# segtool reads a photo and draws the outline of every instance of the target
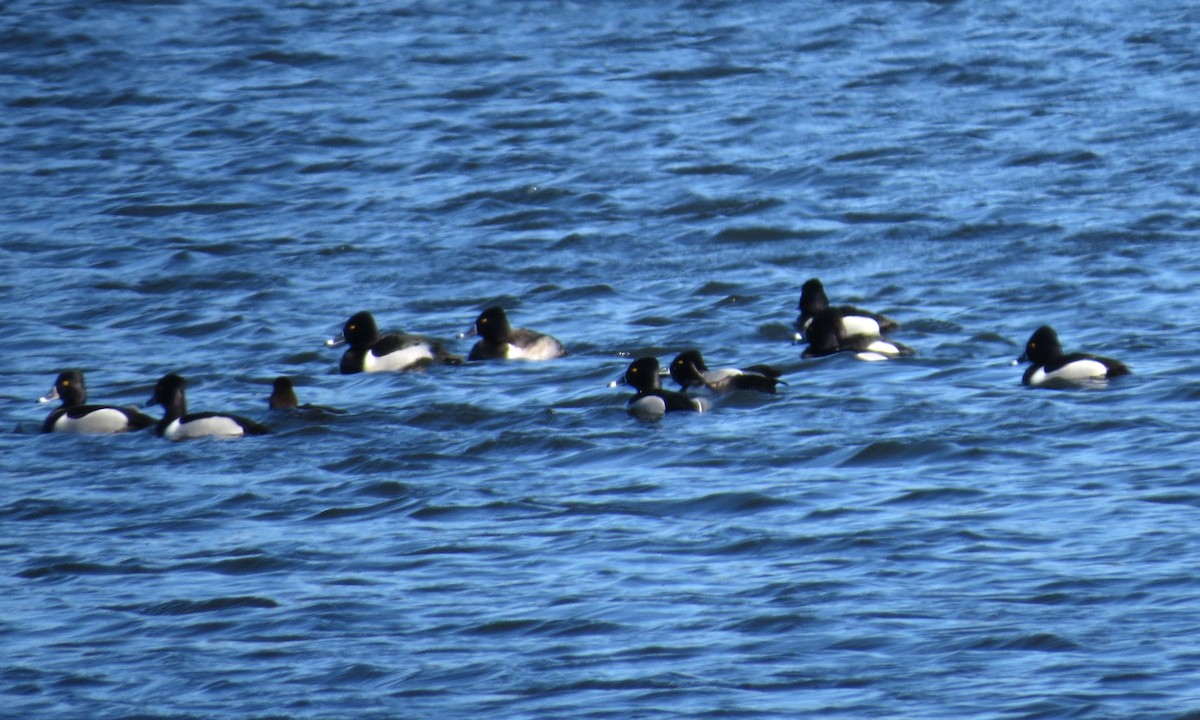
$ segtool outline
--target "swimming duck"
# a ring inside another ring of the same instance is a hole
[[[899,328],[899,323],[884,315],[847,305],[831,308],[828,297],[821,281],[815,277],[805,282],[802,287],[798,307],[800,314],[795,323],[801,339],[807,339],[808,329],[814,317],[827,309],[833,309],[840,313],[848,336],[878,336]]]
[[[704,398],[690,397],[678,392],[663,389],[661,385],[659,361],[653,357],[642,357],[633,361],[616,384],[624,384],[636,389],[636,394],[627,402],[627,410],[630,415],[641,420],[652,421],[661,419],[667,412],[678,411],[705,412],[711,407]]]
[[[279,410],[300,411],[306,414],[326,414],[339,415],[347,413],[343,409],[314,405],[306,403],[301,405],[295,392],[291,378],[284,376],[279,376],[273,382],[273,389],[268,401],[269,408],[273,410]]]
[[[155,427],[156,434],[174,440],[213,436],[233,437],[245,435],[262,435],[270,431],[262,425],[239,416],[212,412],[188,413],[185,391],[187,382],[177,374],[171,373],[162,377],[157,383],[153,394],[147,404],[164,406],[165,414]]]
[[[59,374],[50,392],[38,400],[39,404],[61,399],[61,406],[48,415],[42,427],[42,432],[70,432],[88,434],[107,434],[138,430],[154,425],[157,421],[132,407],[124,408],[106,405],[86,405],[87,394],[83,372],[76,370],[68,370]]]
[[[780,382],[780,371],[765,365],[756,365],[743,369],[731,368],[709,369],[699,351],[693,349],[682,352],[676,356],[669,367],[670,376],[686,391],[689,387],[704,388],[720,393],[736,390],[752,390],[764,393],[776,393],[776,387]]]
[[[273,388],[268,403],[270,409],[278,409],[295,408],[299,407],[299,402],[294,390],[293,383],[289,377],[279,376],[273,382]]]
[[[1064,386],[1095,381],[1131,374],[1130,369],[1122,362],[1109,358],[1083,353],[1064,354],[1056,331],[1051,326],[1040,326],[1030,337],[1023,353],[1013,364],[1031,362],[1022,377],[1022,384],[1032,386]]]
[[[468,356],[468,361],[504,359],[548,360],[565,356],[565,351],[560,341],[549,335],[525,328],[512,328],[506,313],[502,307],[494,306],[486,309],[476,319],[472,327],[465,332],[462,336],[478,335],[481,339],[475,343]]]
[[[355,314],[347,320],[340,335],[327,341],[327,346],[332,347],[349,344],[341,359],[339,369],[342,374],[412,370],[424,368],[432,364],[461,364],[462,358],[445,351],[440,342],[423,336],[396,332],[380,334],[374,317],[370,312],[362,311]]]
[[[911,348],[879,336],[851,334],[846,329],[840,310],[830,308],[817,314],[809,325],[806,335],[809,345],[801,356],[805,358],[823,357],[840,352],[853,352],[859,360],[876,361],[916,354]]]

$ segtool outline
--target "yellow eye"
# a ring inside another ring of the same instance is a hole
[[[63,383],[64,387],[68,387],[71,385],[71,381],[67,380],[64,380]]]

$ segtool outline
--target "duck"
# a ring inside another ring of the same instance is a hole
[[[49,393],[38,399],[39,404],[61,400],[61,406],[49,414],[42,426],[42,433],[65,432],[88,434],[108,434],[140,430],[154,425],[158,420],[140,412],[136,408],[105,405],[86,405],[87,393],[83,372],[77,370],[67,370],[58,375]]]
[[[289,376],[279,376],[273,380],[272,392],[268,399],[268,405],[271,410],[299,411],[304,413],[341,415],[347,413],[343,409],[314,405],[306,403],[301,405],[295,392],[293,382]]]
[[[290,378],[285,376],[279,376],[273,382],[273,388],[268,403],[270,409],[286,409],[299,407],[299,400],[295,393],[293,384]]]
[[[1133,374],[1128,366],[1121,362],[1110,358],[1084,353],[1064,353],[1057,333],[1051,326],[1043,325],[1035,330],[1026,344],[1024,353],[1011,364],[1031,363],[1022,376],[1022,384],[1029,386],[1067,386],[1106,380],[1110,378]]]
[[[915,351],[908,347],[880,336],[848,333],[841,310],[830,308],[817,314],[809,325],[807,333],[808,348],[802,353],[802,357],[807,358],[825,357],[840,352],[853,352],[858,359],[866,361],[877,361],[914,355]]]
[[[815,316],[828,309],[839,311],[848,336],[880,336],[899,328],[899,323],[884,315],[847,305],[831,308],[829,300],[821,280],[817,278],[810,278],[802,286],[798,307],[800,314],[795,323],[799,340],[805,340],[810,325]]]
[[[642,357],[632,361],[623,375],[613,384],[625,384],[635,389],[636,393],[627,403],[627,410],[630,415],[640,420],[649,421],[659,420],[668,412],[678,411],[695,412],[707,412],[711,407],[706,399],[698,397],[690,397],[681,393],[661,388],[660,365],[655,357]]]
[[[467,361],[479,361],[505,359],[520,359],[538,361],[554,359],[564,356],[566,352],[561,342],[553,336],[526,328],[512,328],[504,308],[493,305],[483,311],[468,330],[463,333],[461,337],[476,335],[480,337],[468,354]]]
[[[349,346],[341,358],[339,368],[340,374],[417,370],[436,364],[458,365],[462,363],[462,358],[446,351],[440,342],[423,336],[397,332],[380,333],[373,314],[367,311],[360,311],[349,318],[344,325],[341,334],[326,341],[328,347],[337,347],[345,343]]]
[[[689,349],[678,354],[670,364],[669,369],[670,376],[679,384],[681,389],[685,391],[690,387],[705,388],[717,393],[723,393],[736,390],[751,390],[771,394],[776,393],[778,384],[783,382],[779,371],[767,365],[755,365],[744,369],[732,368],[709,370],[699,350]]]
[[[269,433],[268,428],[251,420],[239,416],[212,412],[188,413],[185,391],[186,380],[173,372],[160,378],[147,405],[161,405],[165,411],[163,418],[156,424],[155,433],[170,440],[178,440],[205,437],[236,437],[246,435],[261,435]]]

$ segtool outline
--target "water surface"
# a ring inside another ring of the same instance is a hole
[[[2,253],[0,495],[0,706],[18,718],[659,717],[1186,718],[1200,712],[1195,456],[1197,227],[1200,11],[1185,3],[752,2],[596,3],[82,3],[10,3],[0,18],[0,162],[6,187]],[[322,346],[352,312],[369,308],[384,326],[440,336],[465,355],[471,341],[454,339],[486,305],[563,339],[571,355],[549,364],[477,364],[392,376],[338,376],[337,353]],[[41,396],[67,367],[85,370],[94,402],[141,403],[166,371],[187,376],[192,408],[237,411],[272,425],[268,438],[170,443],[151,436],[43,437]],[[721,398],[711,414],[640,424],[624,414],[625,391],[606,387],[637,355],[667,360],[694,346],[714,365],[775,364],[787,373],[780,396]],[[834,298],[889,313],[917,357],[899,362],[803,361],[790,336],[800,284],[815,275]],[[1136,374],[1105,389],[1030,391],[1010,364],[1034,328],[1051,323],[1067,346],[1122,358]],[[265,400],[275,375],[294,376],[301,400],[346,409],[341,416],[271,415]]]

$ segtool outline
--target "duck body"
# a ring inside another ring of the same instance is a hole
[[[843,316],[839,310],[830,308],[819,313],[813,318],[806,336],[809,346],[801,355],[805,358],[825,357],[842,352],[852,352],[859,360],[878,361],[914,355],[914,351],[910,348],[877,335],[867,335],[850,333],[846,327]]]
[[[636,390],[636,394],[627,401],[627,411],[631,416],[644,421],[658,421],[667,413],[679,411],[690,412],[706,412],[710,407],[709,403],[702,398],[693,398],[678,392],[661,388],[660,367],[656,357],[642,357],[632,362],[618,383],[628,385]]]
[[[1130,369],[1124,363],[1110,358],[1084,353],[1064,353],[1056,332],[1051,326],[1040,326],[1030,337],[1023,353],[1013,364],[1031,362],[1022,377],[1022,384],[1034,387],[1059,387],[1074,386],[1132,374]]]
[[[424,336],[398,332],[381,333],[371,312],[361,311],[347,320],[340,335],[327,341],[328,346],[335,347],[345,343],[349,346],[340,360],[339,367],[340,374],[354,374],[364,372],[396,372],[421,369],[434,364],[461,364],[461,358],[446,351],[440,342]]]
[[[565,350],[561,342],[552,336],[526,328],[512,328],[505,310],[497,305],[486,309],[479,315],[473,325],[463,336],[476,335],[480,337],[468,354],[468,361],[505,360],[516,359],[538,361],[549,360],[565,356]]]
[[[771,394],[777,393],[777,384],[782,382],[779,371],[766,365],[755,365],[744,369],[728,368],[709,369],[699,350],[687,350],[678,354],[669,367],[670,376],[679,384],[681,389],[685,391],[691,388],[704,388],[716,393],[724,393],[739,390],[748,390]]]
[[[235,415],[212,412],[188,413],[185,391],[187,382],[177,374],[170,373],[159,380],[148,403],[162,405],[165,414],[155,427],[156,434],[171,440],[193,439],[203,437],[237,437],[245,435],[260,435],[270,433],[266,427],[254,421]]]
[[[841,315],[843,325],[848,336],[879,336],[899,328],[899,323],[885,315],[861,309],[851,305],[831,306],[823,285],[819,279],[813,278],[803,284],[798,307],[800,314],[795,323],[796,328],[802,339],[806,340],[810,325],[817,315],[827,310],[835,310]]]
[[[49,414],[42,426],[42,433],[61,432],[88,434],[108,434],[140,430],[154,425],[156,420],[132,407],[119,407],[108,405],[86,405],[87,394],[83,373],[75,369],[59,373],[51,392],[39,399],[40,404],[61,399],[61,406]]]

